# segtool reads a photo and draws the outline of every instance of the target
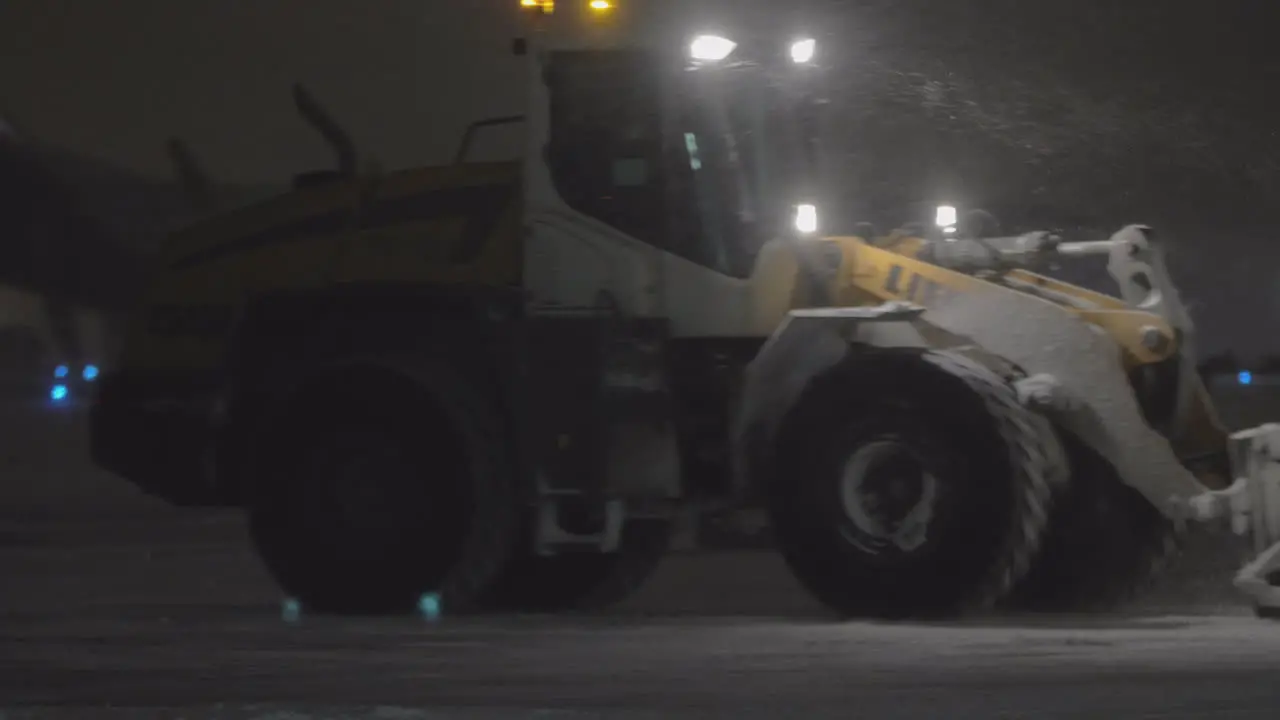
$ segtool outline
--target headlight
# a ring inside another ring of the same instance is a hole
[[[704,62],[718,62],[723,60],[733,53],[737,46],[733,41],[723,37],[711,35],[704,35],[696,37],[691,43],[689,50],[692,60]]]
[[[790,56],[794,64],[805,64],[812,61],[816,52],[816,40],[809,38],[799,40],[793,43],[790,48]]]
[[[957,209],[953,206],[943,205],[936,208],[935,223],[944,233],[949,235],[955,233],[958,220],[958,216]]]
[[[816,205],[811,204],[801,204],[796,206],[796,210],[794,218],[794,225],[795,229],[798,233],[806,235],[816,233],[818,226],[818,217]]]

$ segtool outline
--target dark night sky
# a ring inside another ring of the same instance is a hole
[[[1199,328],[1211,348],[1235,346],[1247,354],[1280,350],[1273,328],[1280,326],[1279,241],[1267,215],[1280,188],[1280,107],[1270,93],[1280,76],[1269,3],[1250,0],[1184,3],[1129,0],[812,0],[821,17],[842,125],[832,152],[844,159],[839,196],[853,215],[943,196],[990,206],[1003,216],[1030,223],[1109,226],[1130,221],[1152,222],[1170,237],[1179,282],[1198,305]],[[7,0],[0,5],[0,106],[29,131],[61,146],[160,176],[169,173],[162,142],[170,133],[185,136],[220,180],[254,184],[282,182],[297,170],[327,163],[321,147],[293,116],[287,89],[296,79],[308,83],[385,166],[397,167],[447,158],[467,120],[518,110],[520,97],[494,89],[520,87],[521,69],[505,52],[513,30],[508,0]]]
[[[519,97],[502,97],[490,89],[493,82],[517,83],[521,72],[506,51],[512,34],[504,4],[490,1],[447,2],[433,0],[129,0],[7,0],[0,5],[0,46],[8,48],[0,72],[0,101],[28,131],[59,144],[158,175],[170,172],[162,143],[171,134],[183,135],[221,180],[246,183],[283,182],[296,170],[328,161],[322,146],[295,117],[288,89],[298,79],[308,84],[358,138],[361,146],[392,167],[433,160],[451,151],[463,127],[471,116],[502,114],[518,107]],[[458,61],[464,40],[472,46],[465,69]]]

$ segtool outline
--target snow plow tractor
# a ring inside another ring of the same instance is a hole
[[[293,191],[266,203],[220,215],[174,235],[127,339],[121,365],[103,377],[92,414],[92,448],[97,463],[174,504],[242,506],[262,561],[287,593],[315,612],[408,613],[430,593],[449,611],[582,611],[619,601],[645,581],[689,516],[763,510],[786,563],[809,592],[843,616],[917,618],[1024,609],[1093,610],[1120,603],[1159,567],[1188,523],[1228,519],[1257,542],[1259,557],[1237,581],[1264,613],[1280,606],[1275,573],[1280,536],[1280,484],[1272,460],[1280,426],[1225,433],[1195,371],[1193,328],[1170,280],[1153,231],[1135,225],[1097,242],[1068,242],[1047,232],[997,238],[939,228],[877,237],[845,236],[823,227],[813,119],[820,104],[821,46],[805,33],[738,31],[728,17],[703,25],[685,16],[678,33],[644,32],[626,4],[523,0],[533,31],[515,47],[531,70],[526,114],[474,123],[453,165],[392,172],[360,172],[352,139],[303,91],[298,107],[337,151],[337,169],[302,175]],[[1113,298],[1035,273],[1040,262],[1104,253],[1121,291]],[[527,151],[514,163],[469,163],[469,148],[494,124],[524,125]]]

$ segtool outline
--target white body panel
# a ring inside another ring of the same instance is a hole
[[[945,306],[929,310],[923,318],[929,323],[966,338],[989,353],[1015,363],[1029,375],[1050,375],[1069,393],[1072,408],[1057,411],[1054,419],[1077,435],[1111,462],[1123,479],[1164,512],[1172,514],[1171,502],[1182,502],[1206,490],[1178,460],[1168,442],[1145,422],[1122,362],[1119,346],[1109,336],[1047,301],[1013,291],[994,287],[951,297]]]
[[[543,67],[539,57],[530,63],[529,96],[526,106],[528,137],[523,174],[525,192],[524,245],[524,283],[529,303],[534,310],[574,309],[605,307],[607,298],[616,303],[618,311],[630,315],[652,317],[658,315],[657,250],[569,208],[557,192],[544,156],[550,132],[549,98],[543,80]]]
[[[564,207],[557,209],[553,200],[530,208],[526,217],[524,275],[528,299],[533,309],[609,308],[611,300],[622,314],[643,317],[659,316],[659,288],[656,250]]]
[[[669,253],[662,253],[662,289],[665,314],[670,320],[673,335],[677,337],[768,337],[791,308],[790,303],[797,270],[794,258],[784,243],[770,243],[757,259],[751,278],[743,279],[726,276]]]

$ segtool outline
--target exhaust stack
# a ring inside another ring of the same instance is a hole
[[[175,173],[193,208],[200,213],[211,213],[217,208],[211,182],[208,175],[186,143],[180,138],[174,137],[169,140],[167,145],[168,153],[175,169]]]
[[[299,113],[325,140],[336,154],[338,174],[343,178],[354,178],[357,173],[357,157],[354,144],[347,132],[341,127],[304,86],[297,84],[293,90],[295,104]]]

